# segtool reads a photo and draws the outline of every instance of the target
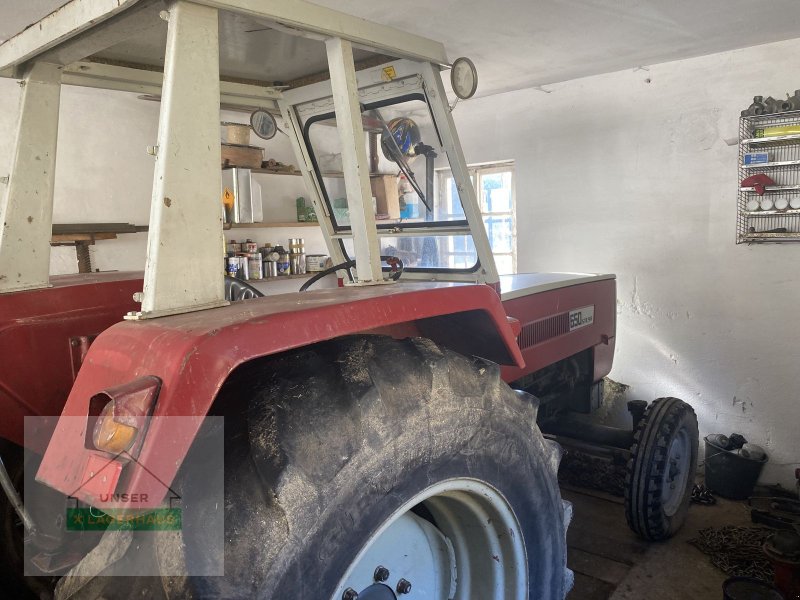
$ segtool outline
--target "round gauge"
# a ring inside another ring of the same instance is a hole
[[[456,95],[460,99],[467,99],[472,97],[477,90],[478,80],[477,72],[474,63],[469,59],[465,57],[460,57],[454,61],[451,71],[451,82],[452,88]]]
[[[278,128],[274,117],[270,113],[262,109],[251,112],[250,125],[257,136],[263,139],[271,139],[277,132]]]

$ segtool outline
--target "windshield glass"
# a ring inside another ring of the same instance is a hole
[[[448,171],[450,166],[425,99],[421,94],[362,106],[362,122],[364,130],[364,143],[370,166],[371,199],[379,232],[400,229],[406,234],[398,237],[381,237],[381,251],[383,255],[399,256],[408,269],[474,271],[477,267],[477,256],[472,238],[468,231],[464,212],[455,184],[443,194],[437,183],[437,171]],[[305,123],[304,131],[312,159],[322,183],[323,199],[328,205],[334,227],[337,233],[346,235],[350,228],[349,208],[342,170],[341,146],[334,113],[310,117]],[[448,227],[449,232],[420,232],[419,236],[409,235],[414,229]],[[341,242],[345,255],[353,256],[351,239]],[[453,228],[460,228],[462,232],[453,232]]]

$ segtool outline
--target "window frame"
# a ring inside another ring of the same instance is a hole
[[[486,219],[490,217],[511,217],[511,252],[499,252],[491,247],[492,254],[497,266],[497,257],[510,256],[512,267],[512,274],[517,273],[517,230],[516,207],[516,185],[515,164],[513,160],[484,163],[468,165],[469,174],[478,203],[482,222],[486,229]],[[481,187],[482,176],[487,175],[510,172],[511,176],[511,211],[487,211],[485,205]],[[436,169],[436,191],[440,200],[439,205],[443,204],[442,199],[449,200],[447,193],[447,182],[454,178],[450,168]],[[461,254],[452,247],[448,254],[458,255]],[[487,238],[489,233],[487,227]],[[491,246],[491,237],[489,241]]]

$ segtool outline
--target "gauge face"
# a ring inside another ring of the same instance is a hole
[[[453,90],[458,98],[463,99],[467,99],[473,96],[476,92],[478,79],[476,69],[472,61],[464,56],[455,60],[452,66],[451,73],[451,83]]]
[[[257,136],[263,139],[271,139],[277,132],[277,125],[273,116],[265,110],[256,110],[251,114],[250,123],[253,130]]]

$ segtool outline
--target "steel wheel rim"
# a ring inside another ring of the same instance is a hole
[[[681,428],[670,443],[662,483],[662,502],[664,513],[668,516],[673,516],[681,506],[689,476],[690,462],[690,446],[689,435],[685,428]]]
[[[376,583],[389,587],[400,599],[406,596],[395,593],[399,579],[407,580],[412,586],[412,596],[434,600],[468,600],[476,598],[493,598],[507,600],[523,600],[528,598],[528,573],[526,549],[518,521],[506,499],[493,487],[481,480],[458,478],[444,481],[425,489],[397,509],[372,535],[359,552],[343,576],[331,600],[342,600],[348,589],[367,597],[365,593],[375,583],[374,574],[377,567],[385,567],[391,574],[386,581]],[[417,514],[425,511],[435,521],[435,525]],[[411,512],[418,505],[424,506],[423,511]]]

